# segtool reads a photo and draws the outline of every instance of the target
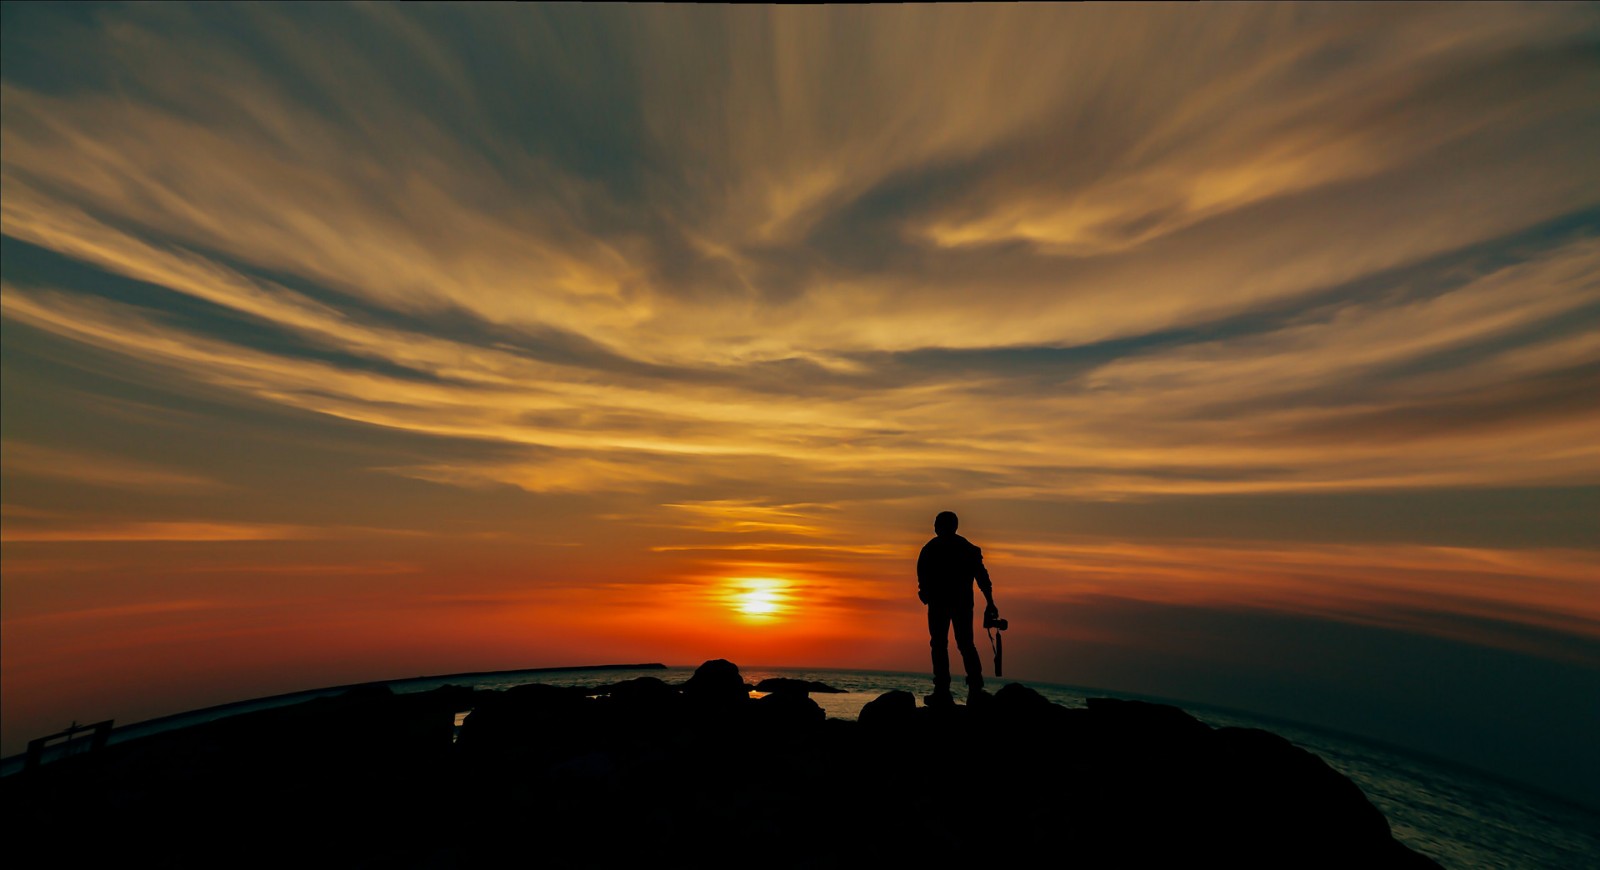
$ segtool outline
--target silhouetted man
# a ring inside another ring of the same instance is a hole
[[[956,533],[958,518],[952,511],[938,513],[934,523],[936,536],[922,547],[917,566],[919,599],[927,606],[934,675],[934,693],[926,698],[929,704],[952,704],[948,640],[949,628],[953,625],[956,642],[964,663],[970,701],[988,695],[983,689],[981,661],[973,639],[972,621],[974,604],[972,589],[974,580],[987,601],[986,619],[999,616],[992,596],[992,583],[982,560],[981,549]]]

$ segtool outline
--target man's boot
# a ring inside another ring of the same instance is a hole
[[[993,696],[980,685],[978,686],[969,686],[967,705],[970,707],[978,707],[985,706],[993,702]]]
[[[955,706],[954,698],[948,687],[936,687],[931,694],[924,696],[924,705],[931,708],[947,708]]]

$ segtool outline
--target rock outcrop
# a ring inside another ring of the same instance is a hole
[[[747,699],[752,687],[745,683],[736,665],[724,659],[717,659],[704,662],[682,687],[683,695],[697,703],[721,706],[735,704]]]
[[[822,682],[779,677],[763,679],[755,685],[755,691],[767,693],[789,692],[808,693],[844,693],[845,690],[839,689]]]
[[[1086,709],[1064,709],[1021,685],[1005,685],[984,707],[923,708],[906,692],[889,692],[865,705],[858,722],[828,720],[807,693],[791,687],[753,701],[736,665],[708,661],[681,690],[650,677],[586,690],[534,685],[496,692],[449,687],[426,693],[394,696],[380,686],[138,739],[1,780],[12,847],[60,865],[485,867],[512,864],[672,864],[803,867],[1048,862],[1086,867],[1213,865],[1236,867],[1435,867],[1393,839],[1386,821],[1355,785],[1314,756],[1265,731],[1209,727],[1171,706],[1094,698]],[[453,743],[453,717],[471,709]]]
[[[874,729],[887,730],[899,729],[907,726],[917,714],[916,698],[909,692],[896,690],[885,693],[866,704],[859,714],[858,721],[863,727]]]

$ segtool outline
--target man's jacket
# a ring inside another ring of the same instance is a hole
[[[919,595],[931,606],[938,606],[949,609],[972,609],[974,605],[973,582],[987,595],[992,589],[990,577],[982,561],[981,549],[957,534],[937,536],[924,545],[919,556],[917,567]]]

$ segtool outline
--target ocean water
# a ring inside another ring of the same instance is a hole
[[[1064,707],[1083,707],[1088,697],[1125,698],[1175,704],[1209,725],[1258,728],[1276,733],[1316,755],[1357,784],[1388,820],[1396,838],[1448,868],[1545,868],[1549,870],[1600,870],[1600,814],[1467,769],[1351,736],[1234,711],[1115,692],[1018,680],[994,680],[995,686],[1018,681]],[[845,692],[811,695],[830,718],[855,719],[868,701],[889,690],[907,690],[919,699],[931,688],[927,674],[741,667],[741,672],[752,685],[767,677],[789,677],[823,682]],[[396,692],[422,692],[449,684],[496,690],[531,683],[593,687],[648,675],[679,684],[693,675],[693,667],[629,670],[519,671],[399,680],[387,683]],[[111,743],[242,713],[340,693],[349,687],[335,687],[215,707],[116,729]],[[21,757],[11,757],[0,766],[0,774],[8,775],[21,768]],[[458,725],[470,711],[459,712]]]

